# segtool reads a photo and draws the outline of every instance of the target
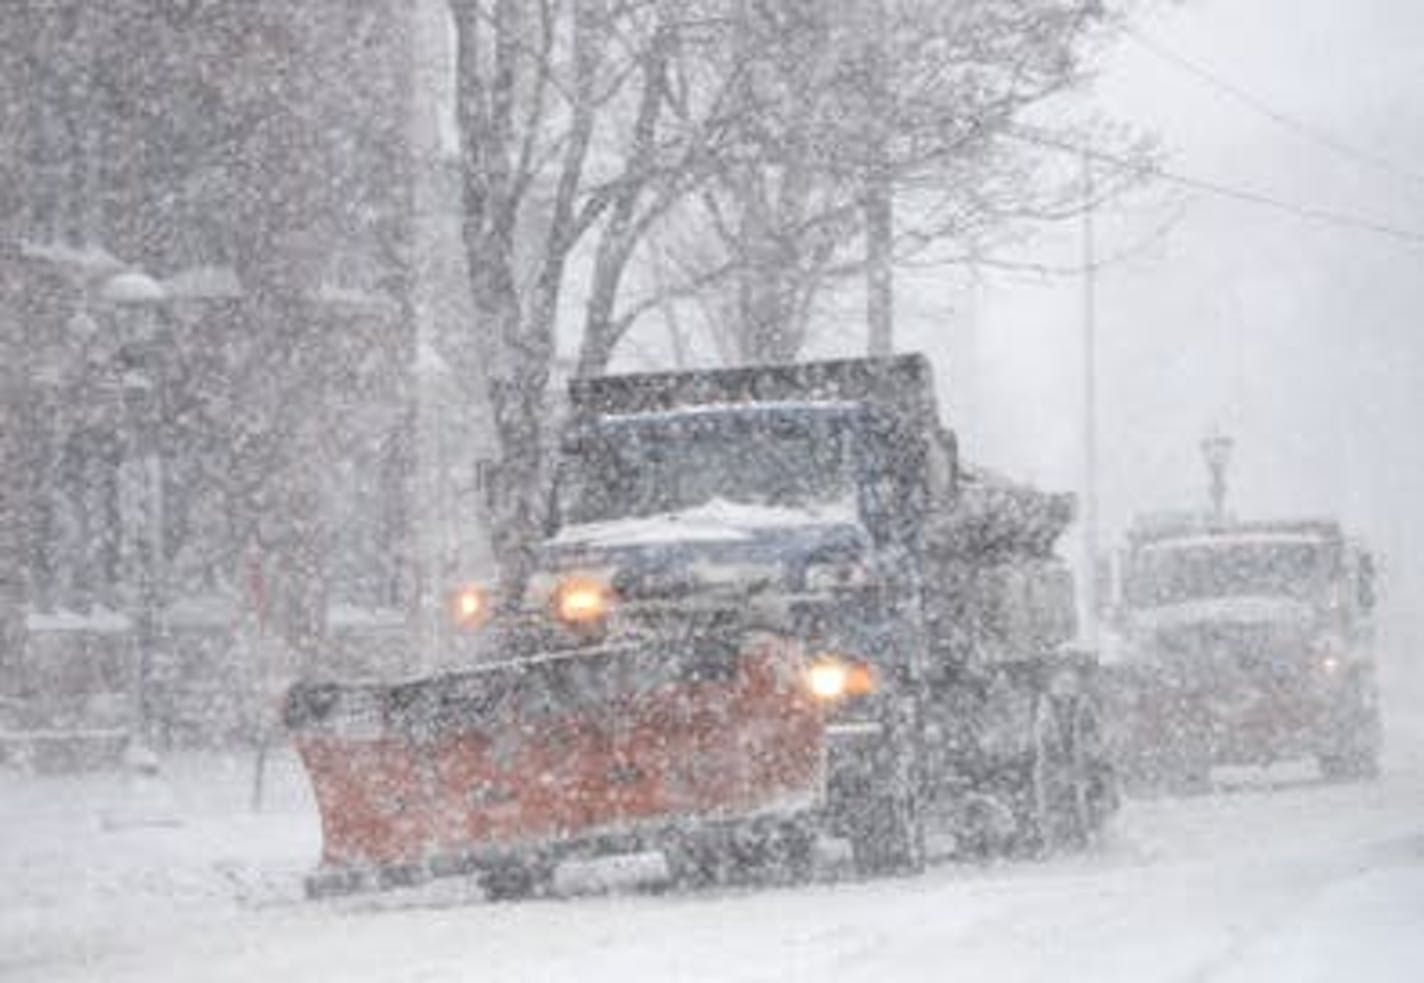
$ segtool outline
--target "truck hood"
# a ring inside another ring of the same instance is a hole
[[[567,526],[540,548],[539,568],[551,574],[574,569],[609,570],[623,581],[657,582],[668,590],[682,590],[704,584],[749,584],[770,579],[781,581],[811,563],[860,556],[868,549],[870,538],[850,501],[803,508],[751,505],[717,499],[693,508],[649,516]]]

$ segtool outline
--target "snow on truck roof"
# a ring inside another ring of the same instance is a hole
[[[1229,546],[1321,545],[1337,538],[1323,531],[1282,530],[1278,531],[1254,531],[1211,533],[1159,538],[1144,544],[1140,549],[1144,552],[1168,551],[1184,549]]]
[[[840,400],[785,400],[752,403],[742,402],[718,402],[690,405],[667,409],[602,415],[597,418],[598,425],[659,422],[698,416],[733,414],[749,416],[781,413],[799,415],[811,413],[830,414],[852,413],[863,407],[863,403]]]
[[[803,408],[825,403],[868,404],[886,408],[908,419],[938,421],[932,373],[928,359],[920,354],[762,365],[725,368],[586,377],[570,380],[568,394],[574,416],[592,420],[616,415],[674,412],[702,407],[783,405]]]

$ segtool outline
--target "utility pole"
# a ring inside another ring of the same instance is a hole
[[[1082,155],[1083,209],[1082,234],[1083,295],[1082,323],[1084,468],[1083,489],[1083,547],[1085,555],[1085,573],[1083,585],[1085,616],[1085,641],[1095,650],[1099,642],[1098,622],[1097,571],[1099,541],[1097,487],[1097,431],[1096,408],[1097,397],[1096,358],[1096,266],[1094,216],[1094,190],[1090,148],[1085,144]]]
[[[893,353],[893,200],[890,177],[887,118],[888,110],[888,36],[886,0],[871,0],[869,7],[869,23],[870,114],[867,143],[869,150],[863,208],[865,218],[868,355],[887,356]]]
[[[1232,439],[1218,431],[1214,430],[1202,440],[1201,447],[1209,474],[1209,492],[1211,500],[1211,514],[1214,522],[1223,523],[1226,517],[1225,502],[1227,488],[1226,473],[1234,443]]]

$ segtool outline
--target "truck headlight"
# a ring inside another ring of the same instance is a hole
[[[811,693],[818,699],[829,702],[849,697],[869,695],[877,689],[877,682],[872,668],[867,664],[858,660],[834,655],[817,657],[806,668],[806,684]]]
[[[589,625],[605,618],[611,609],[613,600],[611,588],[605,583],[590,577],[576,576],[563,580],[555,590],[552,600],[554,614],[561,621],[573,626]]]
[[[1348,649],[1342,639],[1334,635],[1327,635],[1318,642],[1313,648],[1312,654],[1315,665],[1318,671],[1325,676],[1332,677],[1338,675],[1346,665]]]
[[[491,603],[488,591],[481,584],[467,584],[456,590],[452,597],[450,606],[452,619],[457,627],[464,629],[471,630],[481,627],[488,621],[491,611]]]

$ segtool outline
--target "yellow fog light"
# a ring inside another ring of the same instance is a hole
[[[808,684],[813,695],[824,700],[832,700],[844,695],[848,678],[847,667],[838,661],[821,661],[811,665],[808,671]]]
[[[451,604],[451,617],[458,627],[468,629],[478,628],[488,619],[491,607],[488,593],[482,585],[470,584],[462,587],[454,593]]]
[[[837,657],[823,657],[811,663],[807,670],[807,684],[812,694],[819,699],[829,701],[847,697],[868,695],[876,690],[876,681],[871,667],[859,661]]]
[[[553,597],[553,610],[558,619],[572,625],[586,625],[606,617],[612,605],[611,591],[604,583],[585,577],[574,577],[560,584]]]

